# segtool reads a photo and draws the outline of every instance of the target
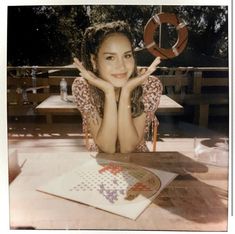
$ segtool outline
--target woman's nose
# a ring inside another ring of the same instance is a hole
[[[119,70],[124,71],[126,70],[126,65],[124,59],[125,58],[118,58],[117,63],[116,65]]]

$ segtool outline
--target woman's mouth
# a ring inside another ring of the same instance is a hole
[[[112,74],[113,77],[119,79],[123,79],[127,77],[127,72],[123,73]]]

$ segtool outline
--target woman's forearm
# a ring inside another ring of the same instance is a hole
[[[120,150],[122,153],[126,153],[131,152],[135,149],[140,140],[140,136],[138,136],[138,132],[134,124],[134,122],[131,115],[130,93],[128,92],[124,89],[123,88],[120,97],[118,109],[118,137],[120,144]]]
[[[95,140],[96,143],[100,149],[104,152],[109,153],[113,153],[116,151],[117,131],[117,107],[115,98],[115,94],[114,92],[110,92],[110,93],[105,94],[105,98],[104,111],[103,118],[99,129],[96,135]]]

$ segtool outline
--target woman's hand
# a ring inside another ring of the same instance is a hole
[[[102,79],[98,77],[92,72],[86,69],[80,61],[76,58],[74,58],[74,64],[76,68],[80,71],[80,75],[84,78],[92,85],[100,89],[106,93],[108,93],[114,91],[114,88],[112,84],[107,82]]]
[[[125,92],[129,92],[129,93],[136,87],[144,82],[149,76],[150,75],[154,72],[161,61],[160,62],[160,57],[157,57],[147,69],[148,70],[146,70],[141,74],[137,77],[129,80],[123,88],[124,91],[125,89]]]

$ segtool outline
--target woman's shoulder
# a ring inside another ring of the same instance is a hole
[[[159,78],[155,76],[151,76],[153,75],[149,76],[147,80],[143,83],[142,88],[143,86],[143,91],[144,95],[152,94],[151,95],[154,93],[157,95],[161,95],[163,88],[162,84]]]
[[[82,77],[76,77],[72,85],[72,94],[74,98],[74,102],[77,104],[78,108],[82,113],[85,111],[90,110],[91,106],[90,95],[90,90],[88,82]]]
[[[148,90],[152,89],[156,89],[156,88],[160,90],[162,90],[162,84],[159,78],[156,76],[151,75],[151,77],[150,75],[146,81],[145,83],[144,81],[143,87],[144,89],[148,89]]]
[[[90,92],[90,87],[87,81],[82,77],[78,77],[73,81],[72,88],[72,92],[75,97],[88,97]]]
[[[79,87],[77,88],[87,87],[88,89],[88,82],[82,77],[76,77],[74,80],[72,85],[73,87],[74,88]]]
[[[154,111],[155,112],[158,106],[160,101],[160,97],[162,93],[163,87],[161,81],[155,76],[149,76],[145,83],[143,85],[143,101],[145,112],[152,111]]]

